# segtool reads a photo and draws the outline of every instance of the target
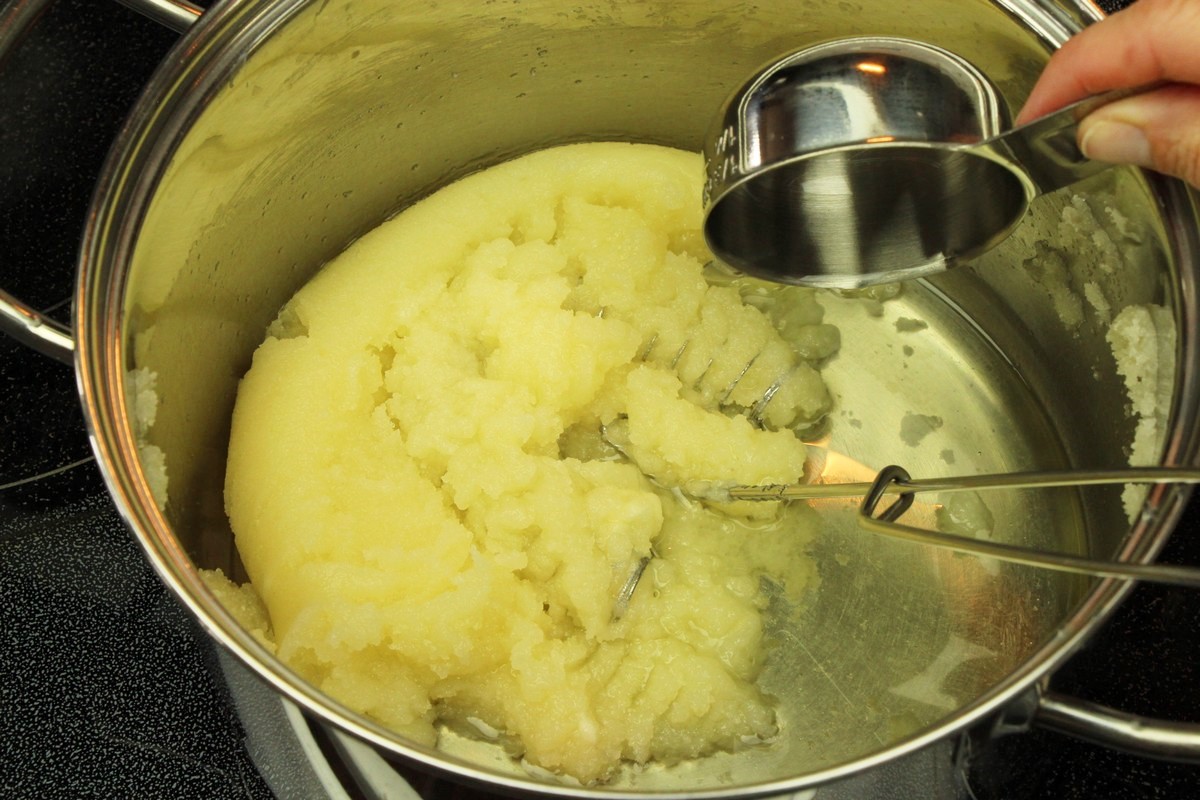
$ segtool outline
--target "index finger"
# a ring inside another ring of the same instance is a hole
[[[1200,0],[1137,0],[1133,5],[1087,28],[1069,40],[1051,58],[1016,120],[1016,124],[1022,124],[1086,97],[1112,89],[1136,87],[1163,80],[1186,83],[1200,84]]]

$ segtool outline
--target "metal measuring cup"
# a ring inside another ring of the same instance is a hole
[[[908,279],[939,272],[987,251],[1012,233],[1035,197],[1077,182],[1111,166],[1084,158],[1075,141],[1079,120],[1100,106],[1133,93],[1127,90],[1098,95],[1014,129],[999,91],[981,71],[954,53],[918,41],[891,37],[854,37],[819,44],[777,59],[731,95],[706,141],[705,236],[717,259],[744,273],[782,283],[849,288]]]

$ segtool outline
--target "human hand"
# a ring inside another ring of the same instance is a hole
[[[1200,188],[1200,0],[1137,0],[1134,4],[1083,30],[1053,55],[1015,121],[1020,125],[1088,96],[1114,89],[1139,87],[1164,80],[1167,85],[1102,106],[1079,123],[1078,140],[1084,155],[1098,161],[1136,165],[1178,177]]]

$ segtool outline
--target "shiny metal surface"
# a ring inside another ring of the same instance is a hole
[[[1013,129],[967,149],[996,161],[1001,166],[1028,179],[1032,185],[1036,196],[1069,187],[1112,166],[1087,159],[1078,148],[1077,135],[1079,122],[1093,111],[1116,100],[1146,91],[1148,86],[1107,92],[1084,99],[1038,119]]]
[[[74,339],[69,328],[0,288],[0,332],[9,335],[38,351],[67,364],[72,364],[74,357]],[[26,30],[44,10],[43,4],[23,0],[6,3],[0,10],[0,64],[5,60],[8,49],[18,44]],[[185,30],[202,14],[202,9],[184,0],[119,0],[124,4],[177,31]]]
[[[66,364],[73,363],[74,342],[70,330],[56,321],[44,315],[6,292],[0,289],[0,331],[32,348]]]
[[[852,288],[930,275],[968,261],[997,245],[1020,223],[1034,197],[1072,185],[1110,166],[1084,158],[1074,141],[1078,123],[1089,112],[1132,92],[1121,91],[1091,98],[1009,131],[1009,114],[992,82],[960,55],[918,41],[885,37],[854,37],[800,50],[766,67],[728,99],[706,145],[706,237],[717,256],[732,267],[761,278],[796,284]]]
[[[792,3],[604,2],[569,10],[550,0],[484,5],[366,0],[247,2],[218,4],[188,33],[154,79],[113,151],[85,237],[77,294],[80,382],[96,449],[111,493],[160,574],[211,632],[269,683],[311,713],[396,756],[501,788],[567,796],[721,796],[786,792],[844,777],[915,751],[987,716],[1062,661],[1118,601],[1126,587],[966,559],[862,535],[848,509],[828,508],[830,522],[813,551],[821,570],[820,588],[799,605],[772,598],[770,625],[775,643],[761,685],[778,699],[785,734],[776,744],[673,766],[627,771],[610,785],[578,787],[526,772],[498,746],[445,733],[438,749],[407,740],[338,703],[266,651],[206,590],[197,570],[216,567],[243,579],[221,501],[225,448],[236,383],[280,305],[348,242],[416,198],[461,174],[549,143],[601,138],[653,141],[699,150],[712,111],[749,69],[790,46],[852,35],[864,24],[968,53],[1011,106],[1025,95],[1051,49],[1089,18],[1086,5],[936,0],[905,7],[883,1],[818,12]],[[1062,291],[1092,284],[1114,310],[1145,303],[1164,306],[1178,325],[1179,358],[1163,371],[1177,399],[1159,452],[1170,464],[1195,460],[1197,392],[1193,373],[1175,366],[1196,358],[1196,208],[1190,192],[1119,170],[1088,185],[1079,202],[1096,204],[1084,227],[1118,243],[1115,270],[1062,228],[1064,213],[1083,214],[1070,197],[1044,199],[1015,233],[983,258],[1016,269],[957,270],[881,304],[868,297],[823,295],[827,321],[842,329],[843,350],[824,371],[836,401],[829,446],[859,461],[830,466],[830,474],[899,461],[926,475],[1121,465],[1135,428],[1105,334],[1112,317],[1092,303],[1065,315]],[[1086,494],[1014,494],[988,505],[1012,541],[1142,561],[1153,557],[1180,511],[1182,492],[1155,491],[1132,524],[1115,493],[1097,488]],[[155,374],[159,405],[143,443],[127,385],[132,368]],[[138,444],[162,450],[170,483],[162,509],[150,490]]]
[[[933,479],[914,479],[901,465],[890,465],[880,469],[873,481],[750,485],[709,485],[674,487],[696,500],[723,503],[742,501],[791,502],[842,499],[859,500],[858,525],[866,531],[904,541],[997,560],[1074,574],[1167,584],[1200,589],[1200,568],[1180,566],[1135,564],[1109,559],[1098,559],[995,541],[987,537],[915,527],[898,521],[911,508],[917,494],[928,491],[943,494],[999,490],[1119,485],[1138,483],[1195,485],[1200,482],[1200,470],[1168,467],[1089,471],[1072,470],[955,476]],[[623,614],[649,560],[641,559],[621,589],[614,604],[614,619]],[[884,509],[878,510],[881,499],[895,495]]]
[[[0,288],[0,332],[11,336],[36,350],[68,364],[73,362],[74,341],[68,328]],[[0,8],[0,64],[4,63],[25,35],[29,28],[44,11],[44,3],[26,0],[22,2],[12,2]]]
[[[202,8],[184,0],[116,0],[124,5],[177,32],[184,32],[198,19],[203,12]]]
[[[1200,724],[1151,720],[1144,717],[1097,704],[1084,702],[1047,692],[1040,697],[1034,723],[1042,727],[1133,754],[1191,763],[1200,762]]]
[[[957,492],[996,489],[1038,488],[1121,484],[1135,482],[1195,484],[1200,481],[1200,471],[1174,468],[1150,468],[1095,472],[1048,472],[949,478],[939,481],[913,480],[903,468],[893,465],[882,469],[862,500],[857,521],[866,530],[905,541],[945,548],[954,552],[993,558],[1008,563],[1021,564],[1068,573],[1153,582],[1200,589],[1200,568],[1151,564],[1135,564],[1107,559],[1096,559],[990,540],[990,530],[986,535],[968,536],[962,533],[925,529],[899,523],[900,517],[913,506],[916,491]],[[886,494],[900,494],[885,508],[877,513],[878,503]]]
[[[860,501],[857,521],[864,530],[896,539],[1004,561],[1077,574],[1153,582],[1200,588],[1200,568],[1138,564],[1086,557],[994,541],[985,538],[900,524],[898,520],[911,508],[917,494],[927,492],[946,493],[1114,485],[1141,483],[1193,485],[1200,482],[1200,470],[1169,467],[1089,471],[1072,470],[953,476],[934,479],[914,479],[898,464],[882,467],[872,481],[687,487],[680,489],[698,499],[719,502],[750,501],[811,501],[835,499],[852,499]],[[642,561],[619,593],[616,608],[623,609],[636,587],[646,564]],[[898,494],[884,510],[878,510],[882,498]]]
[[[1028,196],[1019,178],[995,162],[969,152],[934,146],[938,143],[971,144],[987,140],[1007,127],[1009,116],[990,80],[966,60],[942,48],[898,37],[855,37],[806,48],[766,67],[727,100],[706,144],[706,237],[715,254],[732,267],[760,278],[812,285],[853,287],[931,274],[1000,240],[1023,213]]]

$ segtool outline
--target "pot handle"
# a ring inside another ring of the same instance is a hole
[[[6,333],[24,345],[67,364],[73,363],[74,341],[69,328],[31,308],[0,288],[0,331]]]
[[[175,31],[181,33],[185,31],[200,17],[204,9],[184,0],[117,0],[118,2]]]
[[[7,334],[26,346],[68,364],[73,362],[74,342],[70,329],[36,310],[4,291],[0,288],[0,332]],[[122,4],[177,32],[186,31],[205,10],[184,0],[117,0]],[[37,8],[36,4],[28,7],[18,5],[0,18],[0,30],[18,32],[34,20]]]
[[[1037,726],[1138,756],[1185,763],[1200,763],[1200,724],[1179,722],[1143,717],[1098,704],[1044,690],[1039,697],[1033,721]]]

